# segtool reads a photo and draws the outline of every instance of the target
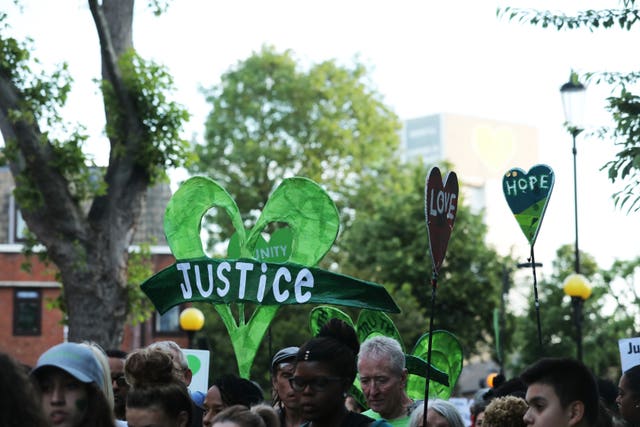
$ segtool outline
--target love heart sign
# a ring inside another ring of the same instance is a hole
[[[426,181],[425,190],[425,212],[430,249],[434,271],[438,272],[443,262],[457,213],[459,187],[456,174],[452,171],[447,173],[444,184],[443,185],[441,173],[438,167],[433,167],[430,171]]]
[[[513,168],[506,172],[503,178],[503,191],[507,202],[521,229],[532,247],[534,245],[554,186],[554,172],[548,165],[539,164],[534,166],[527,172],[519,168]]]

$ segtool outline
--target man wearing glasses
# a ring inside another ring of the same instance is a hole
[[[362,343],[358,356],[358,374],[362,390],[370,409],[362,413],[374,419],[386,419],[389,424],[398,427],[409,426],[409,416],[415,405],[414,401],[407,396],[406,389],[408,372],[405,366],[405,356],[399,343],[391,337],[377,336],[366,340]]]

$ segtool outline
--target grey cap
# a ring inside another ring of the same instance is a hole
[[[31,375],[36,375],[47,367],[55,367],[63,370],[81,382],[86,383],[95,383],[102,387],[104,375],[100,364],[90,348],[84,345],[77,343],[67,342],[52,347],[43,353],[39,358],[35,367],[31,372]]]
[[[299,349],[298,347],[293,346],[287,347],[280,350],[275,354],[272,360],[271,367],[272,372],[278,364],[286,360],[290,359],[294,359]]]

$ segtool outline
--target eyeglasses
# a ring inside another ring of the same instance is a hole
[[[118,374],[120,375],[112,376],[111,379],[112,383],[114,383],[119,387],[126,387],[129,385],[128,384],[124,375],[125,374]]]
[[[314,392],[321,392],[325,391],[331,382],[339,382],[343,381],[343,377],[323,376],[308,378],[293,376],[295,377],[289,378],[289,382],[293,390],[297,392],[301,392],[308,386]]]

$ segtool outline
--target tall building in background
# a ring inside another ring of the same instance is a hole
[[[450,162],[458,177],[462,202],[470,206],[474,212],[484,212],[484,218],[488,228],[487,240],[501,253],[508,253],[524,239],[506,202],[502,190],[502,178],[505,172],[514,167],[520,167],[526,171],[539,162],[539,145],[537,129],[526,125],[454,114],[442,113],[404,120],[401,136],[402,157],[406,160],[421,158],[429,165],[437,164],[443,161]]]

